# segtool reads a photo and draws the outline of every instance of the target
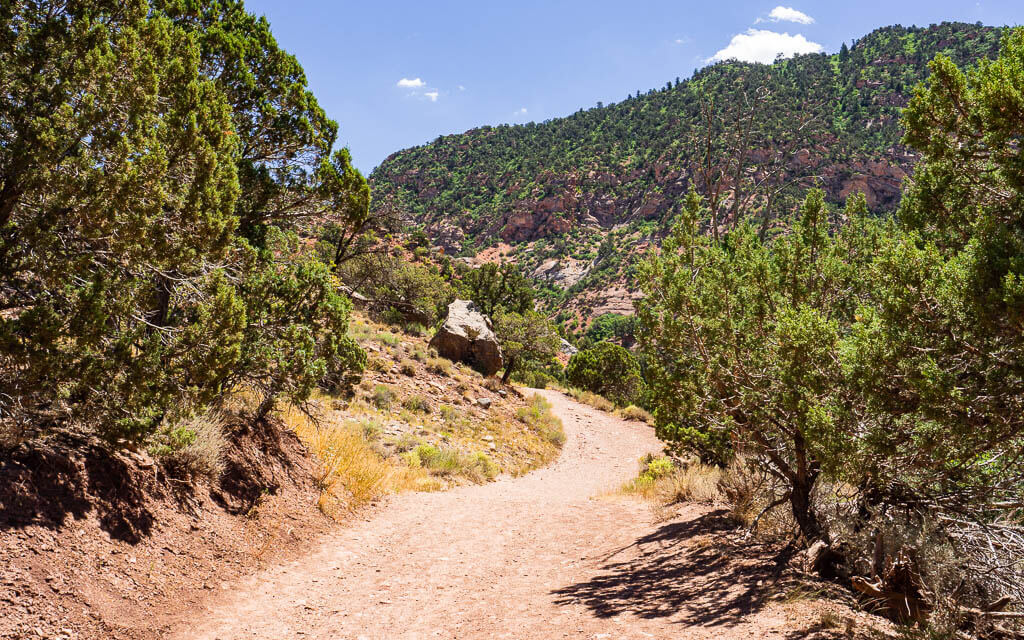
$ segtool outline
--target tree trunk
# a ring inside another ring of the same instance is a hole
[[[809,542],[823,538],[820,527],[811,505],[811,491],[813,487],[813,480],[794,482],[790,499],[793,516],[797,523],[804,538]]]
[[[516,365],[516,358],[511,358],[505,367],[505,370],[501,379],[502,384],[507,384],[510,377]]]
[[[257,409],[254,421],[258,422],[264,419],[274,407],[276,399],[278,393],[276,388],[273,388],[267,392],[263,400]]]
[[[821,539],[828,542],[822,531],[813,509],[811,501],[811,494],[819,472],[816,464],[808,461],[805,441],[802,434],[798,430],[794,437],[795,468],[791,478],[792,484],[791,502],[792,512],[802,534],[808,543]]]

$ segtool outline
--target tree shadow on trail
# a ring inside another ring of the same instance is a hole
[[[779,592],[776,586],[793,554],[793,549],[746,539],[728,519],[726,510],[718,510],[681,521],[669,523],[608,556],[596,577],[552,591],[559,605],[582,604],[603,618],[629,613],[642,618],[674,618],[675,622],[705,626],[732,626],[764,606],[768,597]]]

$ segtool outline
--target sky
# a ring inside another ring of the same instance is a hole
[[[372,0],[245,0],[250,12],[267,16],[278,42],[304,65],[311,88],[330,117],[340,123],[339,145],[350,147],[355,165],[366,175],[395,151],[480,126],[541,121],[564,116],[602,101],[606,104],[693,74],[696,69],[723,58],[770,61],[778,55],[837,50],[843,44],[888,24],[923,25],[950,20],[999,25],[1024,24],[1024,0],[872,0],[793,2],[734,0],[508,0]]]

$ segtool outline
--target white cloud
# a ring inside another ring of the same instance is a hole
[[[794,35],[750,28],[745,32],[734,36],[728,46],[718,52],[705,62],[713,62],[734,59],[748,62],[771,63],[779,56],[790,57],[794,55],[812,53],[819,53],[823,51],[822,45],[808,40],[801,34]]]
[[[461,85],[458,85],[458,89],[459,91],[463,91],[465,90],[465,86]]]
[[[439,91],[435,90],[429,91],[424,93],[423,95],[428,98],[432,102],[437,102],[439,95]]]
[[[674,41],[675,44],[680,45],[687,44],[692,40],[688,37],[683,37],[679,38],[676,38]]]
[[[785,21],[807,25],[815,23],[814,18],[802,12],[790,7],[785,7],[780,5],[775,7],[769,14],[769,18],[774,22]]]
[[[410,79],[404,77],[398,81],[396,86],[402,88],[420,88],[424,87],[426,83],[420,78]]]
[[[526,107],[523,107],[518,110],[514,112],[514,115],[526,115],[528,111]]]

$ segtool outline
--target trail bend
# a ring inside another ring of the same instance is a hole
[[[696,531],[691,527],[656,523],[651,508],[640,501],[614,496],[614,490],[636,473],[638,457],[662,449],[649,425],[621,420],[552,391],[541,391],[563,422],[567,438],[559,459],[552,465],[518,478],[503,477],[492,483],[436,493],[410,493],[394,497],[365,520],[346,526],[303,559],[265,570],[222,591],[219,598],[169,635],[178,640],[292,639],[363,640],[450,638],[674,638],[769,637],[788,626],[783,619],[747,620],[746,597],[733,598],[740,584],[720,585],[722,576],[713,576],[708,588],[684,584],[672,547]],[[739,603],[736,611],[724,611],[715,592]],[[692,507],[691,520],[706,516],[707,509]]]

